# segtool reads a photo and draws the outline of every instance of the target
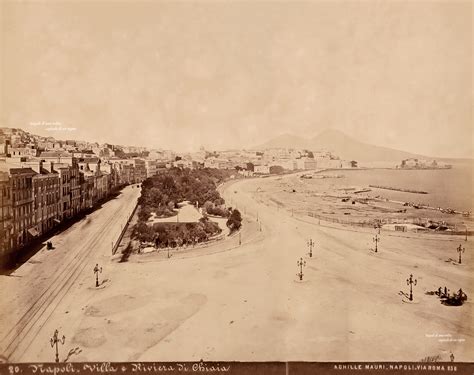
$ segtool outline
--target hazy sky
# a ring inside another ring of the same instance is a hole
[[[1,1],[1,51],[3,55],[0,112],[0,126],[17,127],[42,135],[123,144],[170,148],[179,150],[197,148],[202,145],[212,148],[252,146],[286,132],[310,137],[327,128],[337,128],[362,141],[429,155],[473,157],[472,79],[472,2],[333,1],[300,3],[290,2],[127,2],[95,1],[15,2]],[[57,123],[74,131],[49,131],[38,122]]]

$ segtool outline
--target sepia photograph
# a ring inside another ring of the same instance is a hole
[[[444,373],[474,374],[474,268],[473,5],[473,1],[349,0],[270,1],[208,0],[181,1],[83,0],[0,0],[0,374],[209,373],[261,374]]]

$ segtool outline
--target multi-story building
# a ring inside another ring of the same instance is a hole
[[[38,151],[35,147],[31,146],[29,147],[12,147],[7,149],[7,153],[12,157],[35,157],[38,155]]]
[[[133,161],[135,176],[134,182],[140,182],[144,181],[147,177],[147,173],[145,161],[144,159],[136,158]]]
[[[180,160],[179,160],[172,162],[173,167],[178,168],[184,169],[187,168],[193,168],[193,162],[190,160],[186,160],[182,159]]]
[[[40,159],[49,162],[64,164],[66,164],[72,166],[76,162],[76,158],[75,158],[73,153],[71,153],[63,151],[45,151],[47,152],[42,152],[40,155]]]
[[[147,159],[146,161],[145,159],[146,177],[148,178],[152,176],[156,175],[157,171],[157,161],[155,160],[151,160]]]
[[[85,158],[79,160],[78,165],[79,170],[83,175],[83,181],[82,192],[87,195],[87,201],[93,205],[106,198],[111,190],[112,180],[112,173],[101,169],[102,164],[100,159],[96,158]],[[91,183],[92,185],[92,191],[90,191]],[[103,169],[109,169],[107,166]]]
[[[63,142],[50,137],[32,136],[20,130],[13,129],[7,130],[0,129],[0,154],[4,154],[0,161],[0,167],[5,173],[0,172],[0,262],[6,255],[27,244],[34,238],[44,234],[65,219],[72,218],[84,210],[92,208],[96,203],[108,197],[111,192],[118,187],[139,182],[157,173],[157,169],[166,167],[156,160],[149,160],[136,156],[143,152],[144,148],[134,148],[128,149],[136,157],[118,159],[115,155],[124,155],[120,147],[106,144],[102,146],[70,140]],[[171,155],[160,151],[161,160],[171,159]],[[92,153],[93,149],[102,149],[102,154],[98,157]]]
[[[120,185],[126,185],[131,184],[136,182],[135,175],[135,170],[134,161],[131,159],[112,158],[108,161],[113,164],[116,170],[119,175],[118,180]],[[146,169],[145,172],[146,174]]]
[[[254,173],[257,174],[269,174],[270,172],[270,167],[267,165],[254,165]]]
[[[12,236],[13,228],[12,205],[10,178],[8,172],[0,172],[0,261],[4,260],[8,257],[12,250],[13,246]]]
[[[311,158],[301,158],[296,160],[297,169],[304,170],[309,170],[316,169],[317,167],[317,162],[315,159]]]
[[[33,185],[33,190],[35,218],[35,226],[40,235],[41,235],[49,231],[60,222],[60,185],[59,174],[43,168],[41,161],[39,167],[32,179]]]
[[[107,173],[100,170],[95,174],[95,180],[94,178],[95,186],[94,184],[95,192],[95,203],[96,203],[104,199],[108,196],[109,192],[109,181],[110,175]]]
[[[81,184],[78,164],[76,159],[73,159],[72,166],[69,167],[70,173],[70,185],[71,215],[74,216],[78,214],[81,210]]]
[[[101,163],[101,170],[106,173],[109,174],[109,183],[108,190],[110,193],[116,190],[121,184],[120,185],[119,174],[119,165],[106,161],[108,162]]]
[[[94,203],[93,199],[94,191],[94,176],[88,171],[82,171],[78,173],[80,173],[81,195],[81,210],[86,210],[92,208]]]
[[[297,164],[296,160],[291,159],[287,160],[283,159],[284,160],[280,159],[281,160],[278,160],[271,162],[271,165],[275,166],[279,166],[286,170],[293,170],[297,169]]]
[[[233,163],[227,159],[223,158],[219,158],[211,157],[204,161],[204,167],[206,168],[227,169],[234,169],[235,167],[234,163]]]
[[[61,221],[72,217],[71,208],[71,172],[68,164],[62,163],[54,163],[54,170],[59,174],[60,186],[60,197],[59,201],[60,207],[60,215]]]
[[[10,174],[12,201],[13,225],[13,249],[21,247],[30,242],[32,238],[36,237],[40,234],[35,227],[34,223],[35,219],[34,210],[33,185],[32,180],[36,172],[30,168],[10,168],[9,172]]]

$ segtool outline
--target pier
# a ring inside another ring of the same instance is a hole
[[[369,187],[381,189],[397,191],[410,193],[421,194],[428,194],[428,192],[424,191],[420,191],[416,190],[399,188],[385,186],[373,185],[369,185]]]

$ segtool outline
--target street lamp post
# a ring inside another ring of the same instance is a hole
[[[459,258],[458,262],[460,265],[462,261],[461,257],[461,254],[465,252],[465,247],[464,249],[461,245],[461,243],[457,249],[458,255],[459,253]]]
[[[309,248],[309,255],[311,259],[312,256],[312,250],[315,245],[315,242],[311,239],[310,238],[307,242],[307,244]]]
[[[378,242],[380,242],[380,236],[379,238],[378,234],[376,234],[373,239],[373,240],[375,243],[375,251],[377,254],[378,250]]]
[[[262,232],[262,226],[260,221],[259,224],[259,231]]]
[[[298,268],[299,266],[300,272],[296,275],[300,277],[299,278],[300,281],[303,280],[303,266],[307,265],[306,264],[306,262],[302,259],[304,258],[300,258],[299,262],[298,260],[297,263]]]
[[[241,245],[241,233],[239,230],[239,245]]]
[[[410,278],[406,280],[408,285],[410,286],[410,293],[409,300],[411,301],[413,300],[413,296],[412,287],[414,284],[416,287],[417,283],[417,280],[415,279],[413,279],[413,275],[411,274],[410,273]]]
[[[100,271],[101,274],[102,272],[102,267],[99,268],[98,264],[96,264],[96,266],[94,268],[94,273],[96,277],[96,287],[100,286],[99,285],[98,276]]]
[[[58,363],[59,363],[59,354],[58,343],[61,343],[63,346],[65,342],[65,338],[64,334],[59,340],[58,335],[59,333],[57,329],[56,329],[53,336],[50,340],[51,347],[55,346],[56,353],[55,354],[55,362]]]

